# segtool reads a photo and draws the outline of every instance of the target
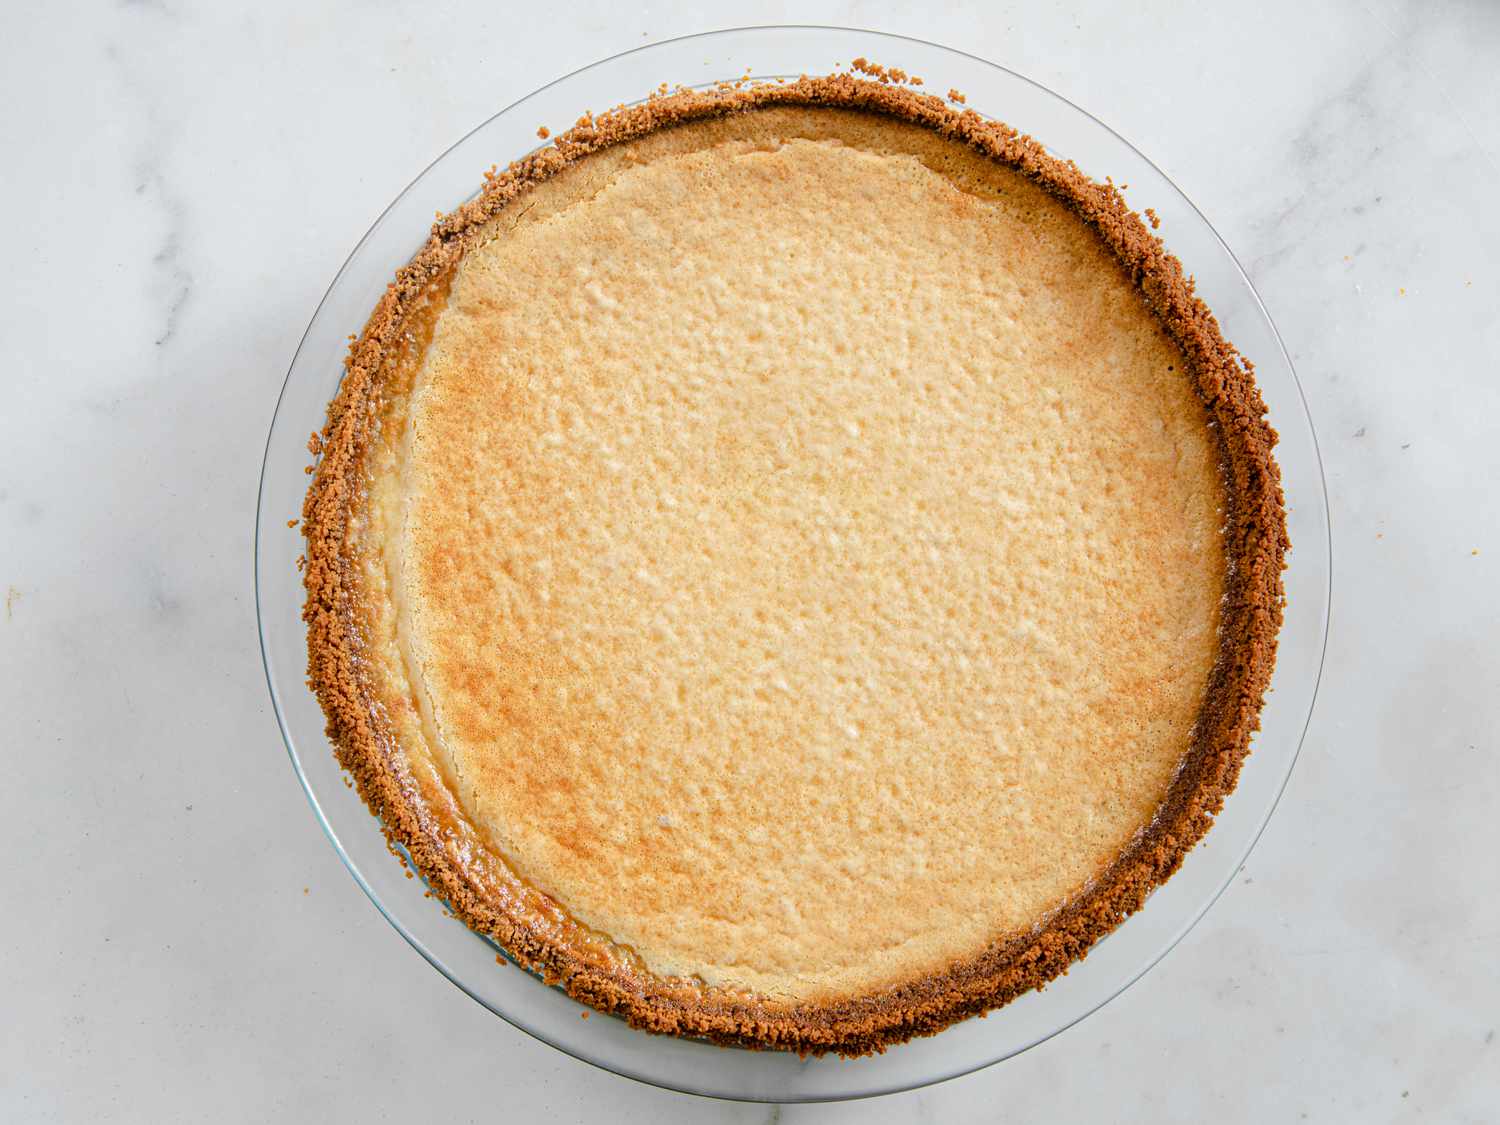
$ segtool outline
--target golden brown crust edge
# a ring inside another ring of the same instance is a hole
[[[324,710],[335,752],[392,843],[402,845],[430,886],[463,921],[579,1000],[654,1032],[700,1037],[725,1045],[853,1056],[871,1053],[995,1008],[1057,977],[1141,905],[1149,893],[1175,872],[1234,788],[1272,671],[1283,606],[1282,575],[1287,541],[1280,473],[1271,453],[1275,438],[1249,364],[1229,344],[1177,261],[1110,184],[1099,184],[1008,127],[911,89],[841,74],[789,82],[659,94],[638,105],[581,120],[552,144],[487,177],[480,196],[438,220],[422,250],[401,269],[349,350],[343,383],[309,449],[323,455],[304,503],[309,681]],[[1155,819],[1093,886],[1039,929],[925,978],[877,994],[829,1003],[778,1004],[679,987],[642,971],[583,955],[486,900],[447,854],[437,822],[424,812],[366,684],[348,549],[349,521],[360,498],[363,452],[378,417],[385,360],[398,354],[409,310],[430,285],[447,277],[484,225],[520,193],[591,152],[672,124],[772,105],[833,106],[881,113],[916,123],[967,144],[1026,175],[1072,207],[1110,248],[1189,361],[1190,374],[1219,432],[1226,474],[1228,573],[1220,636],[1239,640],[1221,650],[1191,748]]]

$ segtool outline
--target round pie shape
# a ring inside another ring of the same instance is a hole
[[[580,125],[488,181],[477,199],[442,219],[354,342],[305,507],[310,673],[339,755],[387,832],[460,917],[578,998],[646,1028],[731,1044],[859,1055],[999,1005],[1061,972],[1175,870],[1235,782],[1274,659],[1286,531],[1270,430],[1251,376],[1173,260],[1117,195],[1003,126],[901,86],[844,76],[664,95]]]

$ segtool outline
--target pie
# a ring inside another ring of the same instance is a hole
[[[1269,681],[1281,615],[1285,522],[1272,432],[1251,373],[1160,241],[1118,195],[1015,131],[882,72],[672,92],[580,122],[534,154],[488,176],[479,195],[439,221],[353,341],[303,512],[310,671],[340,762],[435,895],[524,968],[638,1027],[730,1045],[858,1056],[999,1006],[1063,972],[1175,871],[1233,788]]]

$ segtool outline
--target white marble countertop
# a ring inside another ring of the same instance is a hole
[[[9,860],[0,870],[0,1117],[7,1121],[352,1119],[497,1120],[1493,1120],[1500,1111],[1500,581],[1500,226],[1492,206],[1500,163],[1500,5],[1473,2],[1161,5],[1000,3],[938,16],[887,3],[538,5],[516,18],[497,5],[189,5],[157,0],[116,5],[31,5],[8,12],[0,63],[5,269],[0,277],[5,407],[0,409],[0,757]],[[780,18],[871,27],[939,40],[1009,65],[1093,111],[1147,153],[1197,202],[1249,268],[1297,364],[1322,441],[1334,520],[1335,614],[1322,697],[1287,795],[1241,878],[1163,964],[1097,1015],[1027,1054],[962,1080],[866,1104],[776,1109],[672,1096],[593,1069],[515,1032],[437,976],[379,916],[328,847],[287,764],[261,676],[251,585],[252,518],[261,452],[280,382],[317,299],[374,216],[438,152],[492,112],[553,77],[623,48],[691,31]]]

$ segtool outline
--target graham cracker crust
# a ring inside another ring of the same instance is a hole
[[[478,197],[437,220],[425,245],[397,274],[348,353],[344,381],[309,449],[321,456],[303,507],[309,683],[323,707],[336,754],[391,842],[403,846],[432,889],[471,927],[499,943],[515,959],[585,1003],[653,1032],[703,1038],[722,1045],[858,1057],[1000,1006],[1062,974],[1176,871],[1234,788],[1272,671],[1284,600],[1281,577],[1288,540],[1272,430],[1249,363],[1228,343],[1180,265],[1110,183],[1098,183],[1014,129],[900,84],[906,75],[857,60],[855,68],[880,80],[838,74],[777,84],[730,84],[704,91],[661,91],[641,104],[583,118],[545,147],[488,176]],[[348,546],[351,519],[361,501],[363,455],[377,421],[386,368],[407,346],[408,317],[434,285],[441,286],[487,223],[531,187],[597,150],[684,122],[784,105],[862,110],[920,124],[1015,169],[1071,207],[1116,257],[1188,361],[1188,374],[1217,430],[1225,470],[1227,585],[1220,626],[1225,639],[1190,750],[1155,819],[1095,883],[1037,930],[897,988],[829,1003],[786,1004],[668,981],[565,940],[521,911],[482,896],[442,844],[444,828],[422,807],[365,679]]]

